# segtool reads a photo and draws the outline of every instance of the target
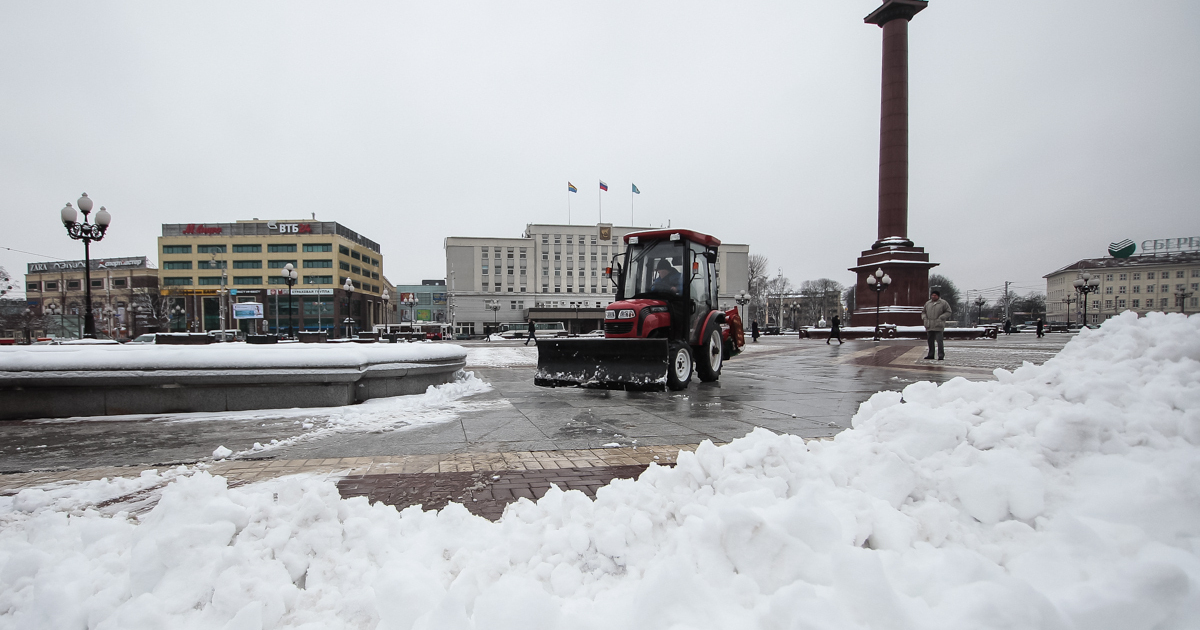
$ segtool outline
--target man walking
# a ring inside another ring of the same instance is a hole
[[[758,339],[760,335],[758,324],[756,320],[752,320],[752,341],[757,343]]]
[[[1042,338],[1044,335],[1044,323],[1043,319],[1039,318],[1036,324],[1036,334],[1038,338]]]
[[[528,335],[526,340],[524,344],[527,346],[530,341],[535,341],[536,346],[536,341],[535,334],[536,328],[535,323],[531,317],[528,321],[527,331]]]
[[[829,345],[831,339],[838,338],[840,344],[844,343],[841,337],[840,326],[840,318],[836,315],[832,318],[832,322],[829,336],[827,339],[827,345]]]
[[[934,359],[935,340],[937,348],[937,360],[944,360],[944,334],[945,326],[952,312],[948,303],[940,298],[940,292],[934,289],[931,293],[930,300],[925,303],[922,313],[923,317],[923,324],[927,331],[928,353],[925,359],[930,360]]]

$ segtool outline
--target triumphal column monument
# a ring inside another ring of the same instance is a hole
[[[876,314],[876,292],[869,287],[866,277],[881,268],[893,282],[879,294],[880,322],[905,326],[921,326],[921,308],[928,298],[928,272],[938,263],[932,263],[923,248],[914,246],[908,235],[908,25],[912,18],[927,6],[926,0],[887,0],[865,19],[866,23],[880,26],[883,34],[877,239],[869,250],[863,251],[852,271],[857,273],[856,306],[853,316],[853,325],[873,325]]]

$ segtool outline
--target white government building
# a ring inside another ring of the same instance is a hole
[[[480,237],[449,237],[445,239],[447,296],[456,334],[481,334],[499,324],[523,324],[529,318],[539,322],[561,322],[570,332],[586,332],[602,328],[604,307],[615,299],[615,286],[603,275],[614,256],[624,252],[624,235],[633,232],[662,228],[622,226],[601,223],[592,225],[528,224],[523,236],[518,238]],[[734,305],[733,298],[740,290],[748,290],[748,265],[749,245],[721,243],[717,265],[720,304],[728,308]]]

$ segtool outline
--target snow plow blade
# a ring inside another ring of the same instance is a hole
[[[537,340],[538,354],[538,367],[534,385],[546,387],[562,387],[575,386],[587,388],[650,391],[664,391],[667,385],[668,345],[667,339],[555,339]]]

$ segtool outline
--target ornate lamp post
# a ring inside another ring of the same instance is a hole
[[[867,280],[868,288],[876,292],[877,301],[875,333],[874,340],[879,342],[880,338],[880,303],[881,293],[890,285],[891,281],[890,276],[884,273],[881,268],[878,268],[874,274],[867,276]]]
[[[347,277],[342,288],[346,293],[346,301],[345,316],[343,324],[347,337],[353,336],[353,327],[354,321],[350,314],[351,296],[354,290],[353,281]]]
[[[22,317],[24,326],[25,340],[25,344],[28,345],[34,343],[31,335],[31,325],[33,314],[32,310],[26,307],[22,312]]]
[[[110,305],[105,305],[102,311],[105,319],[106,332],[111,339],[113,336],[113,317],[116,312]]]
[[[47,313],[52,316],[58,316],[60,319],[60,327],[59,334],[63,334],[65,329],[65,324],[63,320],[63,309],[56,303],[51,303],[45,307]]]
[[[1186,300],[1195,294],[1182,288],[1174,293],[1180,312],[1186,315]]]
[[[294,338],[294,310],[292,300],[292,288],[296,282],[298,274],[291,263],[287,263],[281,271],[281,275],[288,288],[289,308],[289,338]]]
[[[381,299],[385,305],[384,310],[384,320],[385,330],[388,329],[390,322],[390,310],[389,312],[390,294],[386,288],[382,291]]]
[[[1088,326],[1087,309],[1087,296],[1092,293],[1099,291],[1100,280],[1099,276],[1093,276],[1088,272],[1083,272],[1079,278],[1073,282],[1073,286],[1079,295],[1078,299],[1083,305],[1083,326]]]
[[[401,300],[400,303],[410,309],[410,323],[415,324],[415,306],[418,302],[415,298],[415,294],[411,297]]]
[[[169,310],[169,317],[170,321],[174,320],[178,317],[184,317],[184,327],[186,330],[186,309],[177,304]]]
[[[751,296],[744,290],[740,290],[738,294],[736,294],[734,299],[739,309],[739,317],[744,321],[744,316],[743,307],[750,302]]]
[[[85,288],[86,304],[84,330],[84,338],[95,338],[95,324],[92,307],[90,275],[90,242],[102,240],[111,221],[111,214],[102,206],[96,216],[94,224],[88,224],[88,217],[93,207],[93,203],[84,192],[77,201],[78,207],[83,214],[83,221],[78,223],[78,213],[69,202],[61,211],[61,219],[70,237],[75,240],[82,240],[85,246]]]
[[[1065,306],[1066,316],[1066,324],[1069,331],[1071,313],[1070,312],[1071,304],[1072,304],[1078,301],[1078,299],[1068,296],[1061,299]]]
[[[492,333],[493,335],[498,325],[498,311],[500,308],[500,304],[499,300],[493,299],[486,301],[486,308],[493,311],[494,315],[494,325]],[[490,341],[490,334],[488,337]]]

